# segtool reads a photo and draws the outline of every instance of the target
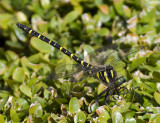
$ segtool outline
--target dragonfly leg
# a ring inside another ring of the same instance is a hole
[[[118,94],[117,95],[119,96],[120,94],[118,89],[117,88],[116,86],[114,89],[114,93],[113,91],[114,94],[112,96],[113,99],[116,100],[117,100],[114,95]],[[113,100],[112,102],[114,102]]]
[[[107,89],[103,90],[96,98],[96,105],[98,108],[98,101],[99,99],[102,95],[110,90],[108,87]],[[106,95],[107,95],[107,94],[106,93]]]
[[[130,93],[128,89],[125,87],[120,87],[120,89],[125,89],[123,91],[127,90],[125,91],[127,92],[121,93],[119,94],[121,95],[125,95],[129,93]]]
[[[117,87],[115,87],[115,93],[116,91],[117,95],[120,95],[119,90],[118,91]]]
[[[116,92],[118,95],[119,97],[119,92],[117,88],[115,86],[114,94]],[[116,101],[110,101],[112,100],[107,101],[106,99],[106,102],[111,103],[109,102],[113,102],[118,106],[119,106],[116,102]],[[118,99],[113,96],[115,95],[112,95],[112,98],[115,100],[116,100]],[[112,93],[111,91],[110,95]]]
[[[105,96],[105,105],[107,105],[107,102],[114,102],[114,101],[108,101],[108,98],[112,94],[112,90],[108,90]],[[110,92],[109,91],[110,91]],[[109,92],[109,93],[108,93]]]

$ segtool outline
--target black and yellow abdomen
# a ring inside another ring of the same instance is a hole
[[[63,53],[70,57],[74,60],[79,64],[80,64],[84,67],[91,68],[92,66],[93,65],[86,63],[88,62],[85,62],[73,54],[68,50],[62,47],[54,41],[49,39],[46,37],[42,35],[28,27],[22,24],[19,24],[18,22],[17,26],[21,29],[27,33],[29,33],[31,35],[36,37],[49,44],[61,51]]]

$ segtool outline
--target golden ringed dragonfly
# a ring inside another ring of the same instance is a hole
[[[118,91],[121,85],[126,82],[126,79],[121,75],[117,75],[119,74],[117,69],[125,67],[121,64],[117,64],[117,62],[122,61],[120,60],[124,59],[130,55],[130,54],[135,53],[141,49],[143,48],[139,46],[134,48],[129,51],[125,51],[118,49],[117,45],[112,45],[108,47],[107,46],[108,53],[104,52],[106,51],[106,48],[105,47],[100,49],[96,51],[97,54],[93,57],[99,57],[100,60],[99,61],[101,65],[93,65],[86,62],[81,59],[75,55],[73,54],[68,50],[59,45],[59,44],[55,42],[57,41],[51,40],[35,31],[28,27],[22,24],[18,23],[17,24],[17,25],[20,29],[29,34],[38,38],[56,48],[79,64],[79,65],[82,69],[80,70],[84,72],[89,76],[91,76],[97,79],[107,86],[107,89],[103,90],[96,98],[96,104],[98,105],[97,103],[99,98],[104,94],[106,93],[105,98],[105,104],[107,104],[107,100],[110,95],[114,92],[117,92],[118,94]],[[65,77],[61,74],[60,73],[58,77]],[[104,65],[106,62],[107,60],[108,64]],[[115,56],[116,54],[116,58]]]

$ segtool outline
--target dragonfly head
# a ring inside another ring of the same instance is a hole
[[[126,82],[126,79],[123,77],[119,77],[115,83],[117,87],[118,86],[119,86]]]

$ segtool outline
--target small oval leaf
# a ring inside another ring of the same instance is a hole
[[[113,123],[123,123],[123,118],[120,112],[114,112],[113,117],[112,115]]]
[[[33,37],[31,39],[31,45],[36,49],[41,52],[46,53],[48,53],[52,51],[52,46],[48,44],[45,42],[44,42],[37,38]]]
[[[0,119],[1,123],[5,123],[5,122],[4,118],[2,114],[0,114]]]
[[[74,122],[77,123],[84,123],[86,118],[86,116],[84,112],[81,111],[77,113],[74,118]]]
[[[136,123],[136,120],[133,118],[128,119],[128,117],[125,121],[125,123]]]
[[[74,113],[78,112],[79,108],[79,102],[77,98],[76,97],[72,97],[69,103],[69,110],[71,114],[75,114]]]
[[[31,88],[29,88],[29,87],[25,85],[21,85],[20,88],[21,92],[27,96],[31,98],[32,97]]]
[[[154,71],[152,75],[154,80],[159,81],[160,81],[160,72],[158,72]]]
[[[79,12],[76,10],[70,12],[65,16],[64,21],[64,23],[67,24],[73,21],[77,18],[78,18],[78,17],[80,13],[81,12]]]
[[[30,106],[29,112],[30,116],[32,114],[34,114],[35,117],[42,117],[43,113],[43,111],[41,105],[38,103],[34,104],[31,108]]]
[[[156,92],[154,93],[154,97],[157,103],[160,105],[160,93]]]
[[[25,78],[25,73],[23,68],[19,67],[18,67],[14,70],[12,78],[17,81],[19,82],[23,82]]]

